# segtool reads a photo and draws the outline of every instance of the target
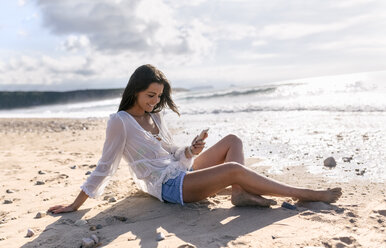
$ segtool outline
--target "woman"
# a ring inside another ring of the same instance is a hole
[[[144,65],[136,69],[131,77],[125,90],[117,113],[111,115],[107,125],[106,136],[102,155],[95,170],[81,187],[81,191],[73,203],[69,205],[56,205],[47,210],[56,213],[76,211],[85,201],[89,197],[97,197],[101,195],[110,178],[116,171],[122,157],[127,161],[134,180],[139,188],[162,201],[182,204],[199,201],[231,185],[232,189],[231,201],[236,206],[249,206],[254,205],[267,207],[277,203],[261,196],[265,195],[291,197],[304,201],[321,201],[329,203],[336,202],[341,195],[341,189],[314,190],[290,186],[262,176],[244,166],[244,157],[241,139],[234,135],[229,135],[202,153],[207,135],[200,139],[195,138],[190,146],[184,147],[176,147],[163,119],[162,111],[167,106],[176,113],[180,114],[171,98],[171,87],[164,74],[152,65]]]

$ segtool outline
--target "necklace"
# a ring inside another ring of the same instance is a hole
[[[160,141],[163,139],[158,135],[160,134],[156,134],[150,133],[154,136],[153,137]]]

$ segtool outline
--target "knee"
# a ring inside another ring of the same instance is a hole
[[[244,173],[245,169],[245,168],[242,164],[235,162],[228,162],[224,163],[224,165],[226,168],[230,176],[234,178],[235,179],[239,177],[240,175]]]
[[[242,148],[243,144],[241,138],[234,134],[230,134],[225,137],[225,138],[229,143],[232,146],[241,146]]]

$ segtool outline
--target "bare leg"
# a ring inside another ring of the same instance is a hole
[[[246,191],[256,195],[267,195],[287,197],[294,197],[302,201],[321,201],[329,203],[334,202],[341,196],[341,188],[336,188],[329,190],[313,190],[290,186],[262,176],[247,168],[238,163],[230,162],[222,164],[188,173],[185,177],[183,185],[183,197],[185,202],[192,202],[199,201],[213,194],[230,185],[238,184],[240,186]]]
[[[240,164],[244,164],[244,158],[242,141],[235,135],[229,135],[219,141],[208,149],[203,152],[194,160],[193,169],[196,170],[207,168],[216,165],[221,164],[225,162],[236,162]]]
[[[208,168],[226,162],[236,162],[243,165],[244,163],[244,158],[243,145],[241,140],[237,136],[233,135],[229,135],[224,138],[198,156],[195,160],[193,166],[193,170],[198,170]],[[237,206],[248,206],[252,205],[269,206],[277,203],[272,200],[264,198],[259,195],[249,193],[237,184],[232,184],[232,203]]]

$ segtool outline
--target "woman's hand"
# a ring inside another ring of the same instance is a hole
[[[88,197],[88,196],[82,189],[79,194],[73,203],[69,205],[56,205],[48,209],[48,212],[51,212],[55,214],[75,211],[85,202]]]
[[[55,214],[68,212],[72,212],[77,210],[78,209],[74,208],[72,204],[68,205],[56,205],[48,209],[48,212],[51,212]]]
[[[192,142],[191,146],[190,148],[193,154],[196,155],[200,154],[204,148],[206,143],[203,141],[208,137],[208,133],[205,133],[204,138],[199,140],[197,135]]]

